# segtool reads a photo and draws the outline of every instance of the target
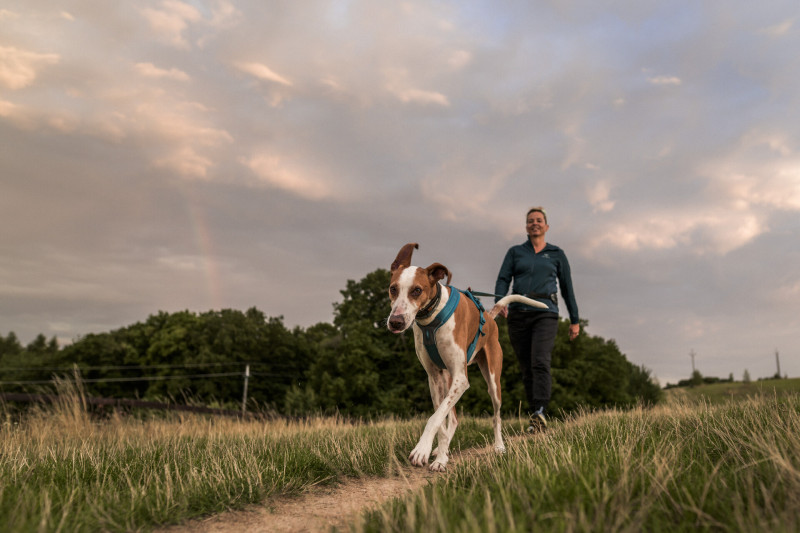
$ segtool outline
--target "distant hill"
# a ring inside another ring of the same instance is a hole
[[[713,404],[721,403],[732,400],[738,400],[757,395],[780,395],[794,393],[800,393],[800,378],[792,378],[788,379],[775,379],[752,381],[748,383],[740,382],[728,382],[700,385],[693,387],[684,387],[672,388],[665,391],[667,401],[706,401]]]

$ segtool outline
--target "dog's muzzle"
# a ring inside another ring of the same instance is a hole
[[[391,315],[387,321],[387,325],[389,330],[395,333],[400,333],[406,329],[406,322],[404,316],[400,315]]]

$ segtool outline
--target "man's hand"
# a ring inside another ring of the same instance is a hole
[[[569,337],[570,341],[574,340],[578,335],[580,331],[580,324],[570,324],[569,329]]]

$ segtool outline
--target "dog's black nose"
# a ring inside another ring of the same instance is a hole
[[[394,315],[389,317],[388,324],[390,330],[394,332],[399,332],[404,330],[405,326],[405,321],[402,315]]]

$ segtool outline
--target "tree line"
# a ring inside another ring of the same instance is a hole
[[[243,388],[242,369],[249,363],[252,375],[248,385],[249,402],[286,416],[336,412],[352,416],[407,415],[430,412],[431,404],[426,375],[416,357],[412,332],[395,336],[384,327],[390,306],[387,289],[390,276],[386,269],[377,269],[358,281],[348,280],[340,301],[334,304],[333,323],[322,322],[306,328],[286,328],[281,317],[268,317],[255,307],[243,312],[229,309],[199,313],[187,311],[153,314],[144,321],[112,331],[86,335],[63,347],[41,335],[24,347],[13,333],[0,337],[0,377],[2,392],[41,390],[42,385],[7,383],[46,380],[75,364],[81,371],[87,393],[95,396],[162,400],[182,398],[207,405],[233,407],[241,403]],[[580,406],[598,408],[610,406],[625,407],[659,402],[662,392],[647,369],[629,362],[614,341],[587,334],[584,328],[576,340],[568,342],[568,322],[561,320],[552,359],[553,391],[551,410],[566,413]],[[505,358],[502,381],[503,410],[515,414],[525,398],[519,369],[508,339],[505,319],[497,318]],[[471,386],[458,405],[469,414],[491,413],[492,408],[480,371],[469,372]],[[148,380],[128,381],[139,376]]]

